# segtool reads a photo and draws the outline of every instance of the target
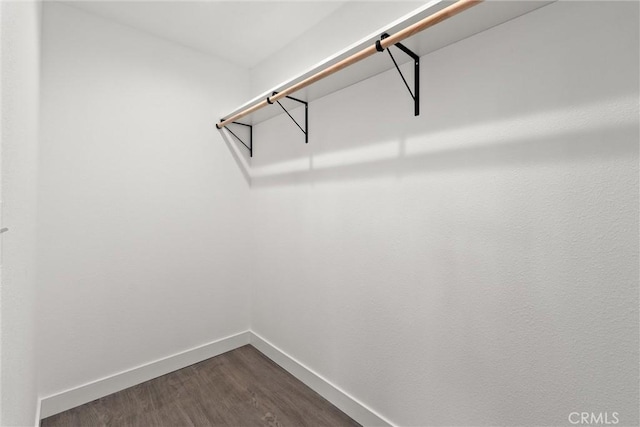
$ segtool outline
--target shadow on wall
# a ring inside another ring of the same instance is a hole
[[[628,96],[560,110],[536,113],[483,123],[435,130],[431,121],[434,116],[427,111],[418,117],[390,118],[378,113],[372,123],[357,107],[350,117],[314,117],[310,108],[310,120],[317,129],[324,120],[330,124],[342,119],[349,126],[341,136],[338,129],[329,126],[323,130],[311,131],[309,146],[304,144],[302,137],[283,114],[258,126],[254,136],[258,142],[251,159],[248,151],[223,130],[222,135],[249,187],[265,187],[392,176],[399,177],[422,173],[435,173],[446,170],[497,167],[507,164],[523,166],[556,162],[638,155],[638,103],[636,97]],[[356,120],[351,119],[356,115],[361,116]]]
[[[251,187],[252,186],[250,173],[249,170],[250,166],[248,162],[249,156],[248,154],[244,155],[239,150],[244,149],[238,141],[233,140],[233,137],[229,133],[229,132],[224,129],[219,131],[231,154],[238,167],[241,172],[244,179],[248,186]]]
[[[422,57],[421,64],[421,115],[414,118],[412,101],[397,71],[393,69],[312,102],[309,106],[309,144],[305,144],[299,129],[284,113],[254,126],[254,155],[252,159],[237,150],[239,143],[230,140],[229,146],[251,187],[266,187],[385,176],[401,176],[460,168],[467,169],[554,162],[572,162],[587,158],[638,155],[638,25],[627,17],[637,12],[637,5],[621,4],[614,8],[582,3],[543,8],[520,21],[507,23]],[[608,24],[597,28],[589,25],[589,19],[551,20],[547,15],[558,9],[569,16],[588,14],[608,16]],[[412,63],[400,66],[405,76],[412,76]],[[299,121],[303,110],[299,107],[291,112]],[[540,22],[545,22],[545,32],[535,31]]]

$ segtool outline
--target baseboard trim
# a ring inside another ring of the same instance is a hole
[[[246,345],[250,344],[266,356],[330,402],[363,426],[392,426],[393,424],[355,398],[277,347],[259,335],[251,331],[246,331],[145,364],[44,398],[39,399],[36,427],[40,420],[130,387]]]
[[[254,332],[250,332],[250,344],[266,356],[341,410],[363,426],[392,426],[393,424],[352,396],[292,357]]]
[[[61,392],[41,399],[39,419],[45,418],[138,384],[235,349],[250,343],[251,332],[246,331],[241,333],[231,336],[160,359],[110,376],[96,380],[78,387]]]

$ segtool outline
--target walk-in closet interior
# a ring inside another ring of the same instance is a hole
[[[1,114],[1,426],[339,426],[550,426],[639,424],[639,277],[640,3],[636,1],[150,1],[0,1]]]

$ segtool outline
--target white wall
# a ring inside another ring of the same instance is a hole
[[[214,125],[215,119],[247,98],[248,72],[229,64],[61,4],[49,2],[44,5],[43,28],[42,133],[39,169],[39,294],[40,392],[43,397],[245,330],[249,327],[247,264],[242,255],[246,241],[247,184]]]
[[[384,26],[424,5],[424,2],[408,1],[350,1],[345,4],[274,54],[262,61],[251,70],[251,95],[256,96],[307,71],[308,69],[351,44],[359,41]]]
[[[37,394],[36,388],[35,325],[36,253],[36,193],[38,142],[40,36],[41,3],[29,1],[20,2],[2,1],[0,5],[1,76],[0,91],[2,103],[0,119],[2,156],[2,226],[10,228],[8,232],[2,235],[2,274],[0,287],[1,315],[1,356],[0,425],[35,425]]]
[[[559,2],[428,55],[422,59],[422,115],[412,118],[412,103],[395,69],[309,104],[310,136],[309,146],[284,114],[258,125],[252,171],[252,195],[256,256],[253,267],[252,330],[398,425],[564,425],[572,411],[617,412],[621,425],[638,425],[638,2]]]

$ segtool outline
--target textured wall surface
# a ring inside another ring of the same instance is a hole
[[[422,59],[422,115],[414,119],[410,99],[395,69],[316,101],[310,105],[311,139],[306,146],[298,129],[284,115],[255,126],[255,154],[249,171],[238,167],[237,143],[225,144],[211,122],[248,98],[249,72],[62,5],[47,3],[44,8],[41,142],[38,185],[40,395],[49,395],[250,328],[394,423],[401,425],[564,425],[571,412],[616,413],[621,425],[638,425],[638,3],[559,2],[428,55]],[[312,60],[295,50],[332,41],[320,24],[267,65],[253,89],[285,79],[285,72]],[[34,364],[27,357],[24,409],[28,413]],[[35,159],[35,145],[28,143],[28,159]]]
[[[568,425],[570,412],[616,413],[621,425],[638,425],[638,4],[634,2],[558,2],[431,54],[422,60],[422,116],[412,118],[412,104],[395,69],[310,104],[310,141],[306,147],[299,131],[284,114],[254,128],[256,144],[251,172],[254,237],[252,329],[393,422],[402,425]]]
[[[2,157],[2,227],[9,227],[9,232],[2,234],[2,276],[0,280],[1,322],[1,354],[0,425],[34,425],[37,399],[35,342],[36,324],[35,318],[36,270],[36,172],[38,157],[39,71],[40,53],[40,4],[29,1],[20,2],[4,1],[0,3],[1,79],[1,113],[0,118]]]
[[[42,350],[40,394],[45,396],[248,329],[249,321],[246,268],[240,253],[245,246],[242,233],[248,190],[212,120],[247,98],[248,72],[196,52],[101,19],[62,4],[46,3],[43,10],[42,133],[39,170],[39,341]]]

